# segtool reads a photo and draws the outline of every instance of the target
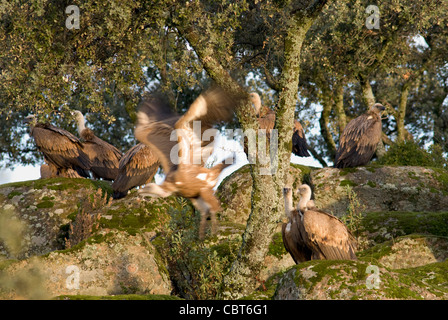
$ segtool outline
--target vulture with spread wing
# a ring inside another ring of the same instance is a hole
[[[30,115],[25,118],[24,122],[28,124],[30,128],[30,134],[33,138],[39,151],[43,153],[46,162],[53,176],[67,177],[72,178],[90,177],[88,170],[90,165],[89,160],[84,151],[83,145],[77,137],[65,130],[47,123],[43,123],[37,122],[35,115]]]
[[[369,162],[376,150],[377,146],[381,139],[382,133],[381,112],[385,110],[384,106],[378,103],[376,103],[370,107],[368,112],[350,121],[345,128],[340,138],[339,145],[336,155],[334,165],[336,168],[355,167],[365,165]]]
[[[139,143],[126,152],[120,160],[119,165],[119,170],[117,178],[114,181],[112,185],[114,199],[119,199],[125,197],[130,189],[139,186],[144,185],[151,182],[160,165],[156,156],[146,144]]]
[[[165,197],[175,194],[190,199],[201,214],[199,233],[200,239],[204,237],[206,219],[209,215],[212,223],[212,234],[215,230],[216,224],[215,213],[221,209],[220,203],[213,193],[219,175],[223,169],[230,165],[227,160],[210,168],[203,167],[207,157],[212,153],[213,143],[209,137],[218,131],[211,127],[218,122],[231,120],[236,106],[235,102],[221,88],[215,87],[203,93],[193,102],[186,113],[182,116],[174,114],[163,100],[154,96],[145,100],[139,108],[137,125],[135,129],[135,137],[141,142],[149,146],[155,153],[166,175],[164,182],[160,186],[152,182],[138,191],[142,196]]]
[[[309,260],[356,260],[356,240],[343,223],[337,218],[330,214],[315,208],[313,203],[310,202],[311,196],[311,190],[309,186],[305,184],[299,187],[299,192],[301,196],[298,206],[294,209],[292,203],[292,190],[289,188],[284,188],[285,210],[288,217],[288,222],[282,225],[282,235],[285,247],[297,264]]]
[[[274,128],[276,116],[274,111],[265,106],[262,106],[261,99],[257,92],[253,92],[249,94],[257,115],[259,123],[259,129],[266,129],[267,141],[269,141],[270,137],[270,131]],[[306,139],[303,128],[299,121],[295,120],[292,138],[292,153],[297,156],[302,157],[309,157],[310,155],[308,152],[308,147]],[[247,150],[247,146],[245,146],[245,151],[246,155],[248,154]]]
[[[90,163],[90,170],[92,173],[93,177],[97,179],[102,178],[106,180],[113,180],[117,177],[118,173],[119,162],[123,154],[117,148],[97,137],[91,129],[85,127],[85,120],[83,114],[79,111],[74,111],[77,123],[79,135],[84,141],[84,153],[88,156]]]

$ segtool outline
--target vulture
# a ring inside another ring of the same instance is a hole
[[[356,240],[343,223],[337,218],[330,214],[315,208],[313,203],[310,202],[311,196],[311,190],[309,186],[305,184],[299,187],[299,192],[301,197],[296,209],[292,205],[292,188],[284,188],[285,211],[288,218],[288,222],[282,225],[282,236],[285,248],[289,252],[296,264],[310,260],[356,260]]]
[[[153,178],[157,171],[160,164],[156,156],[146,144],[139,143],[126,152],[120,160],[119,163],[118,175],[112,184],[113,194],[113,199],[119,199],[125,197],[130,189],[149,183]]]
[[[345,128],[340,138],[339,145],[336,155],[334,165],[336,168],[355,167],[365,165],[369,162],[373,155],[382,136],[381,112],[385,110],[385,108],[381,103],[376,103],[370,107],[368,112],[350,121]]]
[[[205,157],[210,154],[213,149],[213,142],[203,140],[203,134],[215,124],[222,121],[230,121],[234,114],[236,102],[232,99],[219,87],[214,87],[200,94],[193,102],[185,114],[180,116],[172,112],[166,102],[155,95],[144,100],[141,104],[137,113],[138,119],[135,131],[135,137],[154,151],[166,176],[164,181],[159,185],[151,183],[137,191],[143,196],[166,197],[175,194],[189,199],[201,215],[199,230],[199,238],[204,239],[206,218],[210,217],[213,234],[216,230],[216,220],[215,213],[221,210],[220,203],[214,194],[214,188],[223,169],[230,165],[228,159],[210,168],[204,167]],[[199,122],[201,130],[195,130],[194,124],[197,128]],[[199,157],[200,161],[194,161]]]
[[[276,116],[274,111],[262,105],[260,96],[255,92],[250,93],[250,98],[254,106],[256,113],[258,117],[259,125],[260,129],[265,129],[267,134],[268,142],[270,137],[270,131],[274,128]],[[309,157],[310,155],[308,152],[308,147],[306,139],[303,128],[299,121],[295,120],[294,123],[294,129],[292,137],[292,153],[297,156],[302,157]],[[245,146],[245,152],[247,155],[247,149]]]
[[[91,129],[85,127],[85,120],[83,114],[79,111],[74,111],[74,112],[80,137],[83,139],[84,151],[88,157],[90,162],[90,166],[89,168],[92,173],[93,177],[97,179],[101,178],[105,180],[115,180],[118,174],[119,162],[123,154],[117,148],[97,137]]]
[[[72,178],[90,178],[89,171],[88,171],[90,164],[88,157],[84,152],[84,147],[82,143],[76,136],[65,130],[47,123],[43,123],[37,122],[35,115],[30,115],[25,118],[24,122],[28,124],[30,128],[30,134],[33,138],[39,151],[43,153],[46,164],[43,169],[43,176],[46,177],[58,176]],[[46,167],[48,165],[48,171]]]

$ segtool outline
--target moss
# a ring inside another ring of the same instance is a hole
[[[269,244],[268,253],[268,254],[273,256],[280,260],[287,252],[284,246],[281,232],[278,232],[273,235],[271,243]]]
[[[415,233],[420,234],[430,234],[438,236],[448,236],[448,212],[404,212],[397,211],[393,212],[372,212],[365,215],[362,221],[362,227],[371,234],[378,233],[378,226],[384,226],[388,232],[392,232],[392,236],[397,236]],[[378,239],[375,239],[376,243],[386,239],[381,239],[382,235],[377,235]]]
[[[343,180],[340,182],[340,186],[343,187],[347,186],[354,187],[358,185],[358,184],[350,180]]]
[[[376,186],[376,183],[372,181],[369,180],[367,183],[367,185],[373,188],[377,187]]]
[[[376,166],[371,164],[371,165],[365,167],[366,170],[372,173],[375,173],[377,168],[381,166]]]
[[[358,168],[354,167],[354,168],[347,167],[347,168],[340,169],[339,174],[340,176],[344,176],[350,173],[354,173],[358,171]]]
[[[15,196],[20,195],[23,193],[18,191],[17,191],[13,191],[9,193],[7,197],[9,198],[7,199],[11,199]]]
[[[63,178],[59,177],[55,178],[32,180],[9,183],[0,186],[0,188],[11,187],[19,188],[20,187],[24,187],[36,189],[42,189],[47,188],[53,190],[78,190],[82,188],[88,188],[98,190],[96,189],[100,188],[109,194],[112,194],[112,190],[111,183],[107,181],[99,180],[95,180],[80,178]]]
[[[433,176],[435,180],[436,180],[441,184],[443,189],[442,190],[443,194],[446,195],[448,194],[448,171],[444,169],[438,168],[432,168],[435,173]]]
[[[54,202],[53,202],[46,200],[41,202],[36,205],[37,208],[52,208],[54,206]]]

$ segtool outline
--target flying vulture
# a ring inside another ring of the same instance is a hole
[[[368,112],[350,121],[345,128],[340,138],[339,145],[334,162],[336,168],[355,167],[365,165],[369,162],[373,155],[382,136],[381,112],[385,110],[385,108],[382,104],[376,103],[370,107]]]
[[[80,140],[70,132],[47,123],[37,122],[35,115],[29,115],[23,120],[30,126],[30,134],[33,138],[39,151],[43,153],[45,161],[53,175],[64,177],[73,178],[90,177],[88,169],[90,165],[89,159],[84,152],[84,147]]]
[[[297,208],[293,208],[292,199],[292,188],[284,188],[285,208],[286,214],[288,218],[288,222],[283,224],[282,229],[282,237],[286,250],[290,253],[296,264],[302,262],[309,260],[356,260],[356,240],[343,223],[337,217],[315,208],[309,208],[311,196],[311,190],[309,186],[305,184],[299,187],[299,191],[301,198],[298,204]]]
[[[90,163],[90,170],[92,173],[93,177],[97,179],[102,178],[106,180],[114,180],[118,174],[119,162],[123,154],[117,148],[97,137],[91,129],[85,127],[85,120],[83,114],[79,111],[74,111],[74,112],[77,123],[79,135],[83,139],[84,151],[88,156]]]
[[[274,111],[262,105],[260,96],[255,92],[250,93],[250,97],[255,109],[256,113],[258,117],[259,125],[260,129],[266,129],[267,139],[269,142],[270,135],[270,131],[274,128],[276,116]],[[303,128],[299,121],[295,120],[294,123],[294,129],[292,139],[292,153],[297,156],[302,157],[309,157],[310,155],[308,152],[308,147],[306,139]],[[245,147],[245,152],[247,155],[247,147]]]
[[[117,178],[114,181],[112,185],[114,199],[119,199],[125,197],[130,189],[149,183],[153,178],[157,171],[160,164],[157,158],[148,146],[142,143],[139,143],[126,152],[120,160],[119,165],[119,170]]]
[[[214,189],[219,175],[224,168],[230,165],[227,160],[210,168],[204,166],[207,157],[213,149],[213,143],[205,135],[209,133],[213,125],[222,121],[228,121],[232,119],[236,105],[234,101],[221,89],[217,87],[213,87],[200,95],[190,106],[187,112],[182,116],[173,113],[167,104],[159,97],[154,96],[144,100],[139,108],[137,125],[135,129],[135,137],[141,142],[149,146],[156,155],[166,176],[164,182],[160,185],[150,183],[138,191],[142,196],[165,197],[175,194],[190,199],[195,207],[201,213],[201,220],[199,230],[199,237],[203,240],[206,218],[210,216],[212,227],[212,233],[215,233],[216,223],[215,213],[221,210],[220,203],[214,195]]]

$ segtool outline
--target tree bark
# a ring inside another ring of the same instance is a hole
[[[336,112],[339,129],[339,135],[341,136],[345,128],[346,124],[346,115],[344,109],[343,101],[344,93],[344,87],[343,83],[339,83],[341,84],[338,84],[335,90],[335,112]]]
[[[375,103],[375,99],[372,88],[370,84],[370,80],[367,78],[362,77],[364,76],[359,76],[361,89],[362,93],[362,99],[367,109],[372,105]]]
[[[330,158],[333,159],[335,158],[337,147],[336,149],[336,144],[331,133],[329,129],[330,124],[330,120],[329,120],[332,107],[332,102],[329,96],[322,101],[323,110],[322,108],[321,116],[319,120],[321,134],[327,146]]]
[[[240,250],[228,273],[224,276],[222,292],[220,298],[227,299],[237,299],[253,291],[258,284],[257,277],[263,267],[268,248],[275,230],[283,214],[282,190],[286,176],[289,171],[292,143],[291,138],[293,130],[294,109],[297,96],[300,66],[300,56],[302,44],[306,33],[328,0],[316,0],[308,8],[295,8],[291,14],[291,19],[285,40],[284,65],[279,84],[281,89],[276,110],[276,120],[275,127],[278,131],[278,137],[277,164],[273,167],[277,170],[269,172],[272,168],[271,163],[263,163],[258,161],[250,166],[253,183],[251,199],[251,209]],[[210,78],[230,93],[241,98],[241,102],[237,114],[245,130],[258,128],[258,123],[253,113],[247,110],[252,109],[248,94],[239,85],[224,68],[215,56],[214,49],[209,40],[217,36],[210,29],[208,34],[197,32],[194,28],[194,22],[185,28],[178,25],[179,33],[184,36],[195,51]]]
[[[399,101],[396,123],[397,129],[397,138],[396,142],[399,143],[404,141],[405,139],[405,126],[404,126],[406,111],[407,101],[409,93],[409,84],[407,81],[402,87],[400,96]]]

